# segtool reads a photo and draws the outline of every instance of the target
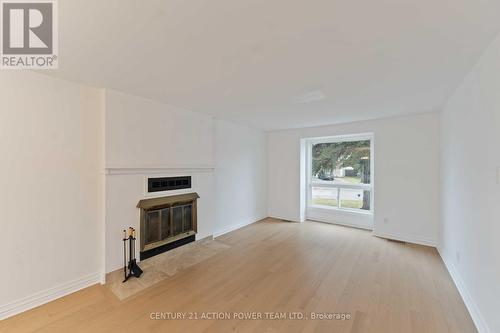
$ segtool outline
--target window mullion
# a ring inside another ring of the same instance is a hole
[[[336,183],[329,184],[321,183],[311,182],[307,185],[309,185],[309,187],[313,187],[332,188],[342,188],[355,189],[359,189],[371,191],[373,185],[369,184],[357,184],[359,185],[353,184],[334,184]]]
[[[340,188],[337,188],[337,208],[341,208],[340,201]]]

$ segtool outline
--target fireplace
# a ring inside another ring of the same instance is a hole
[[[150,257],[168,250],[185,244],[194,241],[197,228],[197,200],[199,197],[197,193],[190,193],[178,195],[154,198],[140,200],[137,206],[141,210],[140,219],[140,259],[143,260]]]

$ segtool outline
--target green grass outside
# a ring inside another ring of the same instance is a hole
[[[313,198],[312,203],[315,205],[321,205],[328,206],[337,207],[337,201],[336,199],[322,198]]]
[[[341,208],[361,209],[363,205],[363,201],[361,200],[341,200]],[[337,207],[337,201],[336,199],[324,198],[313,198],[312,203],[315,205],[322,205],[326,206]]]
[[[342,208],[346,208],[361,209],[363,205],[363,201],[361,200],[341,200],[341,206]]]
[[[350,183],[356,184],[360,184],[361,182],[361,178],[357,177],[339,177],[339,179],[341,179]]]

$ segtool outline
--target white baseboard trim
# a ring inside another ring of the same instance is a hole
[[[309,217],[305,220],[308,221],[324,223],[341,226],[344,227],[348,227],[352,228],[365,230],[372,231],[373,229],[372,227],[360,224],[355,223],[351,223],[340,221],[332,221],[331,219],[318,217]]]
[[[95,284],[101,283],[102,277],[102,272],[98,272],[61,284],[61,285],[44,290],[23,298],[0,306],[0,320],[2,320],[20,313],[26,311],[62,297]]]
[[[282,220],[296,223],[300,223],[300,221],[295,218],[281,216],[275,215],[270,215],[267,217],[280,220]]]
[[[451,257],[447,255],[445,251],[438,246],[437,248],[440,255],[465,304],[479,333],[488,333],[492,332],[489,328],[487,323],[481,313],[476,303],[472,297],[464,281],[456,267],[451,259]]]
[[[101,274],[100,272],[100,279],[99,283],[102,285],[105,285],[106,283],[106,274],[104,269]]]
[[[412,235],[399,235],[387,233],[377,231],[373,230],[373,235],[377,237],[395,240],[405,242],[421,245],[433,247],[436,247],[436,242],[435,240],[427,239],[419,237],[416,237]]]
[[[266,218],[267,217],[258,217],[260,218],[250,220],[239,224],[230,226],[218,231],[213,233],[213,237],[216,238],[223,235],[235,230],[239,229],[246,226],[257,222],[262,220]]]

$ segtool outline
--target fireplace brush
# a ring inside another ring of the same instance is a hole
[[[139,278],[143,271],[138,265],[136,261],[135,254],[135,229],[129,226],[128,233],[128,238],[127,235],[127,231],[123,229],[124,235],[123,241],[124,243],[124,278],[123,282],[127,281],[130,277],[134,277]],[[127,240],[129,243],[129,261],[127,266],[127,261],[126,248]]]

